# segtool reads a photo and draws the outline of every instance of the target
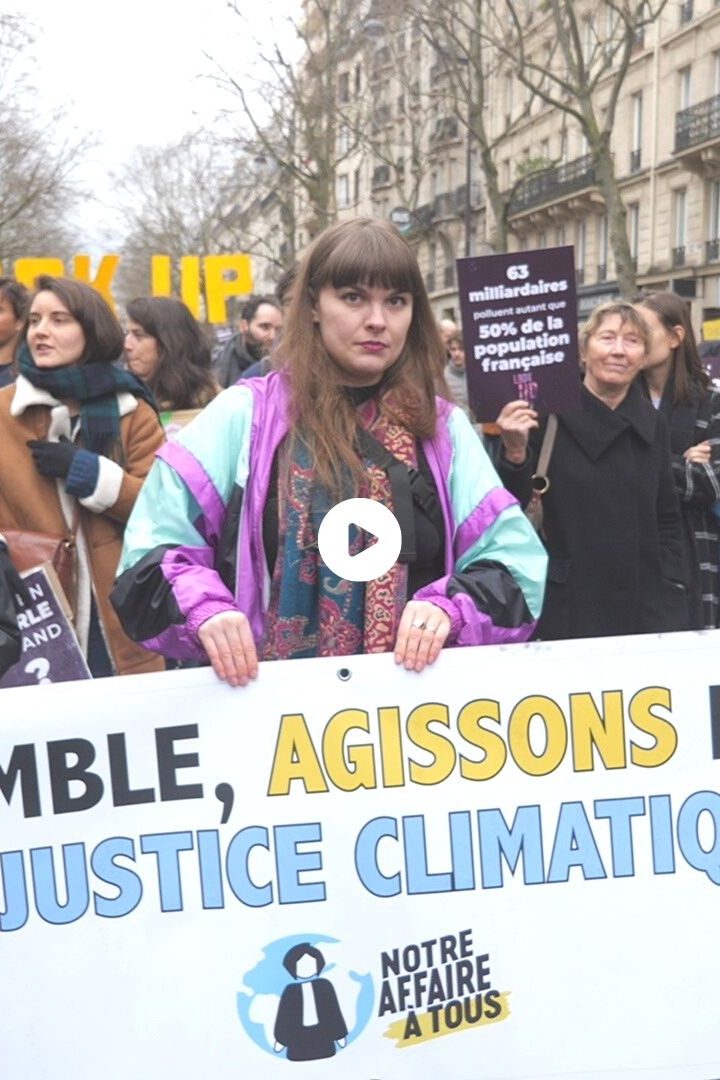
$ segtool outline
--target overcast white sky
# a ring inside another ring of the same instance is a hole
[[[87,241],[84,249],[96,255],[117,247],[118,227],[105,205],[113,201],[107,178],[110,172],[119,170],[137,144],[163,144],[203,125],[210,125],[229,99],[207,76],[213,71],[204,51],[240,72],[249,69],[255,56],[254,34],[271,38],[270,12],[278,34],[283,32],[283,16],[298,9],[300,0],[263,0],[241,4],[248,26],[229,9],[225,0],[204,0],[203,4],[186,4],[179,0],[127,0],[111,5],[98,0],[5,0],[4,9],[15,9],[32,21],[38,34],[34,50],[37,62],[30,75],[40,93],[40,100],[51,106],[67,103],[69,127],[99,135],[100,144],[76,176],[97,194],[97,201],[88,202],[78,217]]]

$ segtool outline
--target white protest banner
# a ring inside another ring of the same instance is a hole
[[[0,691],[0,1013],[3,1080],[161,1080],[293,1078],[360,1080],[585,1078],[703,1080],[720,1076],[720,997],[717,918],[720,878],[720,630],[707,633],[449,650],[420,677],[396,668],[391,655],[265,663],[252,687],[232,690],[205,669]]]

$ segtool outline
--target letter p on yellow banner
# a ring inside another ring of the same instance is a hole
[[[229,254],[227,255],[207,255],[204,260],[204,267],[206,291],[207,317],[209,323],[222,323],[227,321],[226,302],[229,296],[245,296],[252,293],[253,287],[252,269],[250,256],[246,254]]]

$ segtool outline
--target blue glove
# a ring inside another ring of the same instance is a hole
[[[67,477],[74,458],[79,449],[65,436],[61,436],[59,443],[42,440],[31,440],[26,443],[31,451],[36,469],[43,475],[51,477]]]

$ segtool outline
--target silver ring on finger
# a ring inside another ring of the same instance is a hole
[[[437,631],[438,630],[438,626],[433,626],[427,625],[426,628],[428,632],[434,635]]]
[[[413,627],[422,630],[426,629],[426,625],[425,620],[415,619],[412,624]]]

